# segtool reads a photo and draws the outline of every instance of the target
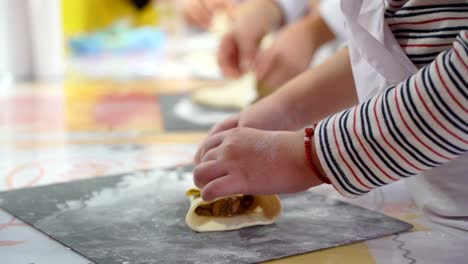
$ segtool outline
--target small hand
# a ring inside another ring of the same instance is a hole
[[[182,3],[182,12],[185,19],[188,23],[201,28],[205,29],[209,29],[215,11],[220,10],[225,10],[230,12],[233,7],[231,0],[184,0]]]
[[[197,187],[202,188],[202,198],[208,201],[233,194],[274,194],[298,192],[323,183],[314,176],[308,165],[304,149],[303,132],[270,132],[247,128],[236,128],[215,134],[206,140],[203,147],[207,151],[201,156],[201,161],[194,170],[194,181]],[[312,151],[314,156],[316,151]],[[318,162],[315,156],[314,160]]]
[[[218,52],[218,62],[221,69],[226,76],[233,78],[239,77],[244,73],[252,68],[259,49],[262,38],[281,23],[282,14],[279,8],[270,0],[251,0],[245,2],[236,8],[235,14],[233,16],[233,29],[222,38]]]
[[[278,88],[301,73],[308,69],[313,57],[315,51],[319,48],[323,41],[324,36],[319,34],[317,27],[319,18],[318,15],[310,15],[296,22],[285,28],[278,34],[272,46],[265,50],[260,52],[256,62],[256,74],[257,80],[269,89],[274,90]]]
[[[184,0],[182,3],[182,13],[185,20],[190,24],[201,28],[206,29],[210,26],[211,20],[213,15],[211,10],[209,10],[202,0]]]
[[[213,135],[238,127],[246,127],[264,130],[277,131],[291,131],[303,127],[303,124],[298,124],[294,113],[283,103],[277,103],[274,97],[270,97],[263,99],[236,115],[228,118],[217,124],[210,130],[208,137],[199,147],[195,155],[194,161],[196,165],[201,162],[201,158],[207,150],[205,142]]]
[[[211,136],[220,132],[232,129],[238,126],[240,115],[241,114],[238,114],[230,117],[212,127],[210,131],[209,130],[208,138],[199,146],[194,159],[195,164],[199,164],[201,162],[201,158],[205,153],[208,150],[206,149],[209,145],[206,144],[210,137]]]

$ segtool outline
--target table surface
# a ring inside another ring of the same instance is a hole
[[[62,83],[34,83],[0,84],[0,191],[10,190],[151,168],[166,167],[190,163],[197,146],[206,133],[185,131],[179,132],[169,132],[164,130],[163,116],[157,99],[160,95],[184,93],[207,83],[179,77],[172,79],[118,80],[89,80],[77,78],[68,78]],[[372,192],[362,197],[351,200],[340,197],[330,186],[318,187],[312,191],[385,213],[413,224],[415,228],[410,232],[279,260],[270,263],[458,263],[467,263],[468,236],[464,232],[430,222],[414,204],[403,181]],[[0,259],[2,264],[19,263],[51,264],[56,263],[90,263],[87,260],[0,209]]]

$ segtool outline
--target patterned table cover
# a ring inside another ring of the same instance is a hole
[[[190,163],[197,145],[204,137],[205,133],[177,132],[166,132],[164,128],[158,96],[162,94],[172,94],[188,91],[191,82],[178,81],[178,85],[160,84],[156,82],[133,82],[121,83],[97,81],[93,82],[67,82],[63,84],[43,85],[14,84],[8,91],[0,93],[0,191],[10,190],[92,177],[97,177],[150,168],[165,167]],[[358,199],[350,200],[340,197],[329,185],[310,190],[381,212],[412,223],[416,227],[410,232],[279,260],[270,263],[413,263],[467,263],[468,236],[466,232],[438,225],[429,221],[414,204],[403,181],[374,191]],[[20,264],[89,263],[89,261],[0,209],[0,264]]]

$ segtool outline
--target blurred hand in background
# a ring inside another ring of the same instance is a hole
[[[323,20],[321,16],[318,12],[313,12],[302,19],[291,24],[279,32],[271,46],[264,50],[260,51],[257,57],[255,65],[256,76],[258,81],[262,85],[264,89],[273,90],[280,87],[293,78],[308,69],[314,55],[317,50],[325,43],[335,38],[334,35]]]
[[[210,26],[215,12],[220,10],[228,13],[232,13],[236,5],[233,0],[182,0],[182,13],[184,18],[187,23],[193,26],[203,29],[207,30]]]
[[[231,78],[237,78],[247,71],[253,70],[255,59],[260,48],[260,44],[263,37],[281,25],[283,20],[283,15],[281,10],[273,0],[249,0],[239,5],[236,9],[233,16],[233,23],[231,31],[223,36],[218,52],[218,59],[219,65],[224,75]]]

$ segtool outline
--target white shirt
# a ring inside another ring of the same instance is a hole
[[[324,20],[335,35],[339,40],[345,40],[346,38],[345,24],[343,15],[340,8],[340,0],[325,0],[320,2],[320,6],[318,11],[321,15]],[[307,0],[275,0],[278,5],[280,6],[284,13],[284,18],[287,23],[291,23],[303,17],[307,10],[309,1]]]
[[[295,21],[300,18],[304,15],[306,11],[308,6],[309,0],[275,0],[275,1],[281,8],[283,12],[284,16],[284,20],[285,20],[287,24]]]

